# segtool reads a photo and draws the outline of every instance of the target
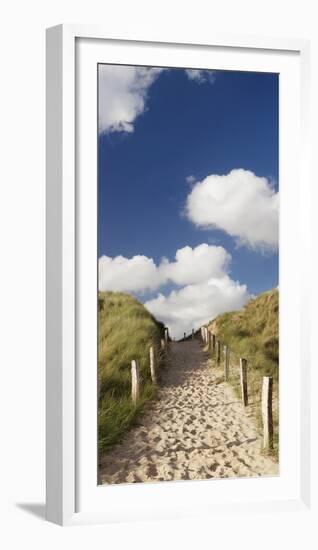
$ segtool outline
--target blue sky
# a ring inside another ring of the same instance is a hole
[[[100,69],[99,100],[99,116],[100,128],[98,148],[99,156],[98,199],[99,217],[99,258],[105,256],[112,259],[121,256],[128,260],[136,256],[144,256],[159,267],[162,257],[173,263],[177,251],[187,246],[192,250],[204,243],[209,247],[222,247],[231,257],[224,271],[231,280],[247,286],[243,302],[248,294],[257,294],[278,285],[278,261],[276,235],[278,176],[278,74],[219,71],[210,72],[175,69],[160,71],[152,69],[102,65]],[[185,287],[174,275],[153,286],[139,284],[135,289],[128,286],[127,291],[136,295],[147,304],[160,293],[166,296],[173,290],[178,292]],[[218,189],[225,194],[218,210]],[[110,290],[126,290],[122,285],[117,289],[115,283],[109,283]],[[163,320],[169,324],[169,312],[165,312]],[[188,281],[190,285],[196,282],[196,274]],[[102,290],[108,290],[106,282]]]

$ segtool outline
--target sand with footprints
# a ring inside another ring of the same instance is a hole
[[[212,361],[197,340],[171,344],[167,363],[161,373],[161,379],[157,399],[150,404],[133,428],[125,434],[121,441],[110,450],[105,452],[100,461],[100,482],[109,484],[219,478],[278,475],[278,464],[275,460],[261,453],[261,435],[257,433],[253,419],[249,416],[229,384],[220,381]]]

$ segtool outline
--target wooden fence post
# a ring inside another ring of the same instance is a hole
[[[192,329],[192,339],[194,339],[194,329]]]
[[[229,377],[229,349],[225,344],[224,349],[224,375],[225,381],[227,381]]]
[[[165,341],[168,345],[169,337],[169,331],[167,327],[166,326],[164,335]]]
[[[186,338],[186,333],[184,331],[184,341]]]
[[[207,334],[207,342],[208,352],[211,348],[211,333],[208,329]]]
[[[216,342],[216,360],[217,364],[220,364],[221,350],[221,343],[218,339]]]
[[[134,404],[135,406],[137,402],[139,397],[140,377],[139,365],[137,361],[133,360],[131,362],[131,370],[132,390],[132,400]]]
[[[150,348],[150,367],[151,379],[154,385],[155,384],[157,383],[156,372],[156,360],[155,355],[154,348],[152,345]]]
[[[273,423],[272,404],[273,382],[273,377],[263,377],[262,394],[262,409],[263,431],[263,449],[273,449]]]
[[[216,346],[216,338],[215,334],[212,334],[212,354],[216,353],[215,352]]]
[[[240,374],[241,392],[243,405],[246,406],[248,405],[248,396],[247,375],[247,360],[243,358],[240,358]]]

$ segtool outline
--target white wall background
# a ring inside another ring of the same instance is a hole
[[[12,0],[1,4],[1,48],[0,125],[1,135],[0,222],[1,226],[0,343],[1,370],[0,395],[1,448],[0,455],[0,546],[5,549],[18,548],[93,548],[99,545],[120,550],[129,547],[133,549],[182,548],[242,548],[284,548],[288,539],[288,548],[317,548],[318,537],[314,528],[313,513],[270,515],[265,516],[219,518],[209,521],[189,521],[143,524],[62,528],[46,523],[40,516],[44,514],[44,386],[45,378],[44,355],[44,278],[45,124],[45,27],[60,23],[102,23],[117,31],[120,38],[122,31],[153,33],[156,37],[171,37],[175,27],[183,27],[185,37],[211,31],[226,32],[304,37],[312,40],[313,98],[318,98],[318,35],[314,1],[306,0],[299,2],[280,0],[198,0],[194,2],[171,0],[150,1],[143,0],[91,1],[73,0]],[[318,280],[317,265],[309,267],[307,284]],[[318,122],[316,103],[313,99],[313,138],[317,136]],[[317,309],[317,293],[313,284],[313,295]],[[315,190],[313,213],[318,194]]]

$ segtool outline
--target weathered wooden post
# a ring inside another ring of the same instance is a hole
[[[212,334],[212,354],[216,353],[215,352],[216,346],[216,338],[215,334]]]
[[[135,406],[139,398],[140,377],[140,373],[138,361],[132,360],[131,363],[131,370],[132,390],[132,400],[134,404]]]
[[[263,377],[262,394],[262,409],[263,431],[263,449],[273,449],[273,423],[272,404],[273,382],[273,377]]]
[[[165,339],[161,339],[160,343],[161,349],[164,353],[166,350],[166,343]]]
[[[216,361],[218,365],[220,364],[221,352],[221,343],[218,339],[216,342]]]
[[[166,326],[164,335],[166,344],[168,344],[169,338],[169,331],[167,327]]]
[[[155,355],[154,348],[152,345],[150,348],[150,367],[151,379],[154,385],[155,384],[157,383],[156,372],[156,360]]]
[[[184,331],[184,341],[186,338],[186,333]]]
[[[201,327],[201,336],[202,342],[204,340],[203,331],[203,327]]]
[[[211,348],[211,333],[208,329],[207,334],[207,342],[208,352]]]
[[[207,327],[205,327],[205,341],[208,345],[209,341],[209,332]]]
[[[247,375],[247,360],[243,358],[240,358],[240,376],[241,392],[243,405],[246,406],[248,405],[248,396]]]
[[[192,329],[192,339],[194,339],[194,329]]]
[[[213,336],[210,330],[209,333],[209,349],[212,353],[213,351]]]
[[[229,377],[229,349],[225,344],[224,349],[224,375],[225,381],[227,381]]]

